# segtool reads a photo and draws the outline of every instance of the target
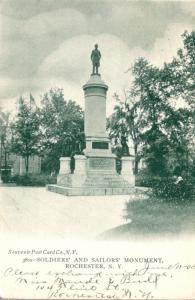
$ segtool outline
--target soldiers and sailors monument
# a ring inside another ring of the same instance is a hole
[[[82,155],[75,155],[75,168],[73,173],[71,174],[70,157],[60,157],[60,169],[56,185],[48,185],[47,190],[69,196],[84,195],[117,195],[128,194],[134,192],[135,182],[135,177],[133,173],[133,157],[129,155],[122,157],[122,165],[121,174],[118,174],[116,170],[116,155],[113,154],[111,150],[111,143],[106,128],[106,99],[108,87],[104,81],[102,80],[99,72],[101,56],[101,52],[98,48],[98,44],[95,44],[94,48],[91,53],[92,73],[89,79],[83,87],[85,102],[85,116],[84,120],[85,136],[85,148],[83,151]]]

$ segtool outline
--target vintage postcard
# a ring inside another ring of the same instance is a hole
[[[195,1],[59,0],[0,0],[0,206],[0,299],[135,299],[151,300],[156,299],[195,299]]]

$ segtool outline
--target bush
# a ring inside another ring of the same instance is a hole
[[[161,178],[158,182],[157,181],[153,187],[153,193],[155,197],[161,198],[167,202],[183,203],[185,202],[192,201],[194,197],[194,178],[190,177],[186,177],[180,181],[178,183],[176,178],[170,177],[172,178]]]
[[[183,179],[179,182],[177,182],[177,177],[170,176],[168,177],[153,176],[147,169],[142,169],[136,176],[136,186],[138,186],[149,187],[153,189],[153,194],[155,198],[159,198],[166,202],[170,201],[177,203],[192,201],[195,191],[195,177],[194,177],[190,175],[182,175]]]
[[[11,167],[7,166],[5,168],[4,166],[1,170],[1,178],[4,183],[9,183],[11,178]]]
[[[140,170],[138,174],[136,175],[135,180],[135,184],[136,186],[145,187],[151,187],[151,188],[155,186],[157,183],[158,185],[159,179],[160,181],[162,177],[158,176],[155,176],[148,171],[147,169],[142,169],[144,170]]]
[[[20,186],[44,186],[47,184],[55,184],[56,182],[56,177],[55,175],[49,176],[51,175],[41,174],[30,174],[28,175],[16,175],[11,178],[11,182],[15,183]]]

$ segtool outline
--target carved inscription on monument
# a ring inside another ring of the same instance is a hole
[[[114,160],[106,158],[103,158],[97,157],[95,158],[90,158],[89,163],[89,167],[93,169],[100,169],[98,170],[105,169],[113,169],[114,167]]]
[[[108,149],[109,147],[109,146],[108,142],[92,142],[92,149]]]

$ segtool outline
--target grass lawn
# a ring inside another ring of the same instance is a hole
[[[166,203],[154,198],[149,199],[134,201],[130,201],[126,204],[126,208],[124,212],[124,216],[128,223],[117,227],[102,234],[100,239],[126,239],[133,237],[133,236],[138,237],[142,236],[147,238],[157,236],[159,237],[164,236],[168,236],[180,234],[191,233],[195,233],[195,201],[191,203],[183,204],[178,204]]]

